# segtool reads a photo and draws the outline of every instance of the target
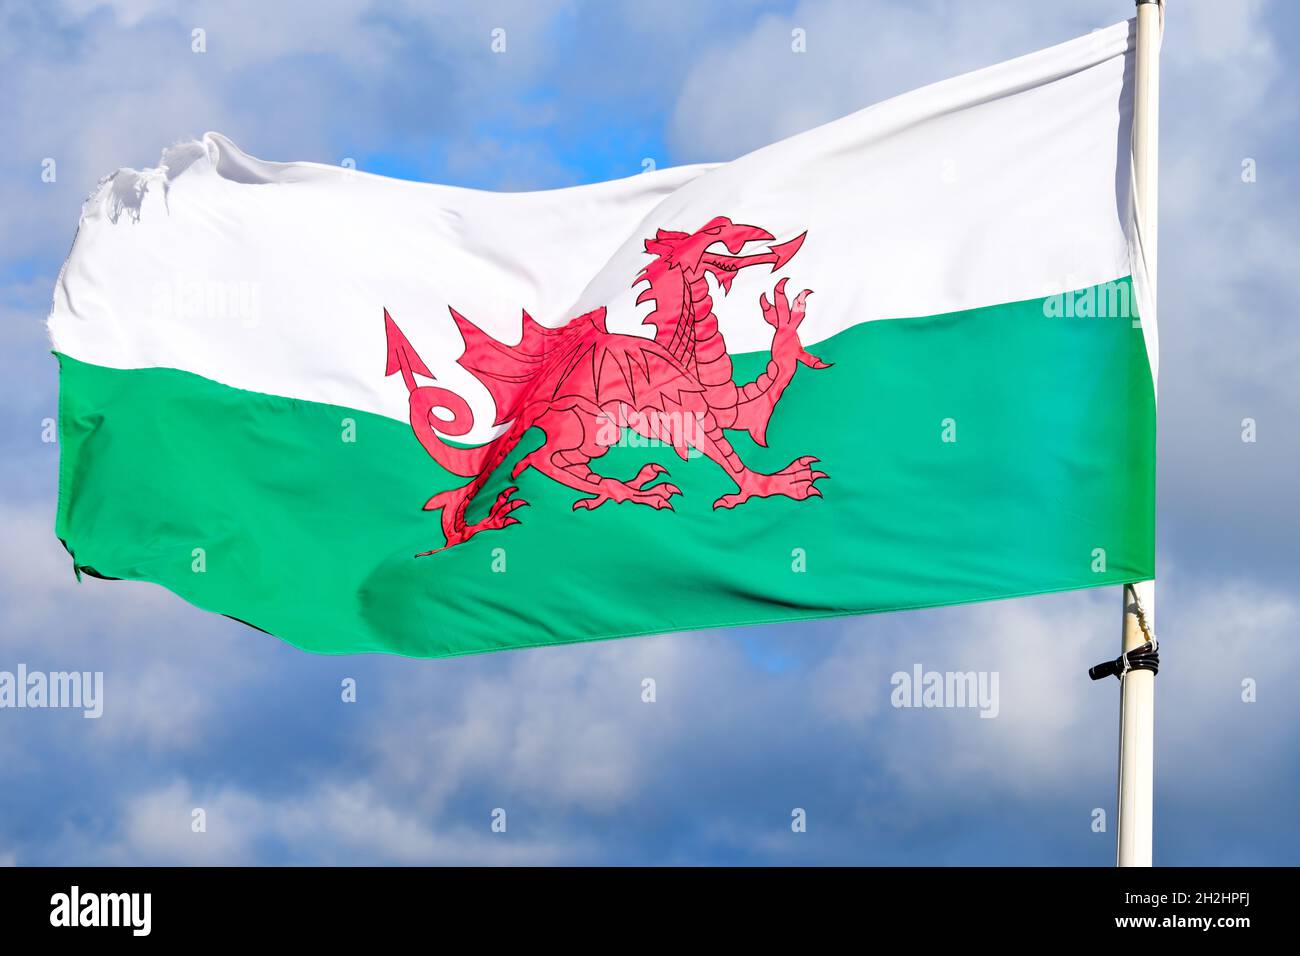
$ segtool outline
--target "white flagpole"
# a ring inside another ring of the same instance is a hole
[[[1132,668],[1121,675],[1121,699],[1117,823],[1117,866],[1152,866],[1154,721],[1154,670]],[[1132,137],[1134,213],[1141,241],[1150,295],[1154,301],[1156,282],[1159,57],[1164,8],[1160,0],[1137,0],[1137,23],[1134,112]],[[1147,581],[1123,588],[1122,654],[1126,654],[1154,638],[1154,581]]]

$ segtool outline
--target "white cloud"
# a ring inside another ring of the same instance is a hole
[[[364,781],[350,784],[327,783],[283,796],[268,797],[233,786],[202,790],[179,778],[170,784],[129,797],[102,854],[103,863],[162,865],[232,865],[256,861],[263,847],[275,842],[290,847],[289,862],[326,865],[385,864],[465,865],[494,864],[533,865],[580,857],[590,850],[579,841],[554,842],[513,834],[508,819],[505,833],[492,833],[488,809],[476,829],[463,822],[439,828],[428,817],[392,806]],[[87,862],[100,862],[101,856],[94,853]],[[195,831],[195,820],[202,819],[202,831]]]
[[[333,162],[406,136],[426,140],[455,127],[458,143],[473,139],[483,111],[544,124],[529,107],[512,108],[515,90],[528,84],[558,53],[546,34],[552,22],[566,12],[567,4],[502,3],[468,8],[451,0],[380,5],[356,0],[325,4],[214,0],[183,6],[143,0],[79,0],[57,5],[41,5],[43,17],[12,18],[13,49],[0,49],[6,73],[6,132],[23,143],[28,173],[0,178],[0,199],[8,213],[0,223],[0,249],[17,258],[53,249],[66,250],[82,200],[100,178],[123,166],[152,167],[165,147],[214,129],[230,134],[246,149],[269,158]],[[507,53],[490,52],[491,29],[507,28]],[[49,44],[37,24],[53,20],[66,42]],[[206,30],[206,53],[191,50],[191,30]],[[43,160],[56,161],[57,181],[42,182]]]
[[[803,0],[788,13],[761,15],[750,27],[712,37],[708,56],[699,57],[683,79],[671,128],[672,141],[685,161],[724,160],[920,86],[1030,52],[1131,16],[1131,3],[1115,3],[1112,8],[1083,11],[1065,5],[986,2],[940,3],[933,0],[890,0],[870,5]],[[803,30],[807,52],[792,51],[793,30]]]
[[[155,753],[192,749],[203,739],[208,720],[224,706],[229,687],[257,687],[263,679],[258,668],[268,649],[260,636],[238,624],[202,612],[155,585],[127,581],[75,580],[71,559],[54,535],[52,516],[42,510],[14,508],[0,505],[0,522],[6,530],[5,548],[0,549],[0,634],[4,634],[0,667],[12,667],[21,661],[34,669],[94,671],[104,672],[103,716],[77,728],[94,759],[106,759],[103,748],[143,746]]]
[[[673,745],[692,739],[696,715],[691,706],[721,693],[731,702],[739,699],[724,690],[744,672],[734,646],[706,635],[638,639],[510,653],[499,666],[474,659],[448,662],[417,675],[388,668],[382,714],[362,732],[363,745],[374,751],[382,773],[398,785],[416,787],[429,807],[439,808],[465,788],[520,794],[543,806],[605,813],[634,801],[658,774]],[[642,702],[642,681],[648,677],[656,682],[656,703]],[[713,709],[711,722],[733,716]]]
[[[822,665],[818,675],[830,685],[830,693],[814,692],[831,715],[847,721],[871,740],[878,760],[898,785],[926,799],[977,785],[986,794],[1000,792],[1021,795],[1051,789],[1064,774],[1083,779],[1105,773],[1108,736],[1092,733],[1086,724],[1099,714],[1097,691],[1085,678],[1087,668],[1110,654],[1118,637],[1098,625],[1118,618],[1119,591],[1107,589],[924,612],[924,621],[912,624],[904,641],[881,642],[871,635],[871,618],[847,626],[835,652]],[[997,717],[984,720],[973,710],[892,709],[889,678],[896,671],[911,673],[917,663],[926,671],[997,672],[999,696]],[[1075,746],[1086,739],[1091,746]]]

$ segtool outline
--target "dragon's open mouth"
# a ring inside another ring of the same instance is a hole
[[[806,232],[786,242],[770,245],[763,244],[764,240],[756,238],[746,240],[735,249],[731,249],[724,240],[712,243],[700,257],[700,269],[713,273],[719,281],[725,294],[729,289],[734,276],[745,267],[762,264],[770,264],[773,272],[792,258],[803,243]],[[763,250],[743,255],[745,248],[757,244]],[[715,251],[715,246],[725,246],[729,251]],[[769,241],[773,237],[764,233]]]
[[[701,260],[701,264],[706,268],[734,273],[748,264],[749,257],[735,256],[706,252]]]

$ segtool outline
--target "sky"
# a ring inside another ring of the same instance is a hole
[[[94,721],[73,710],[0,710],[0,864],[1113,864],[1118,684],[1088,682],[1086,667],[1117,654],[1121,595],[1113,588],[953,608],[539,649],[441,661],[310,655],[146,584],[76,578],[53,529],[58,444],[44,440],[57,407],[57,376],[43,324],[82,203],[100,178],[121,166],[155,166],[163,147],[216,129],[259,158],[342,163],[396,177],[506,190],[564,187],[687,162],[722,161],[920,85],[1045,47],[1133,15],[1129,0],[1029,3],[1018,0],[472,2],[163,2],[159,0],[0,0],[0,669],[103,671],[105,713]],[[1169,865],[1300,864],[1299,684],[1300,293],[1293,274],[1300,257],[1300,71],[1288,57],[1300,35],[1300,8],[1290,2],[1169,0],[1162,72],[1158,577],[1162,670],[1157,682],[1155,862]],[[892,673],[924,669],[999,673],[1000,712],[891,707]],[[791,30],[806,31],[806,53],[791,53]],[[642,701],[644,679],[655,679],[656,701]]]

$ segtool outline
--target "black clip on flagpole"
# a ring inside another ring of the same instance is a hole
[[[1121,679],[1128,670],[1149,670],[1154,674],[1158,673],[1159,667],[1158,645],[1148,641],[1115,659],[1091,667],[1088,672],[1091,679],[1095,681],[1114,676]]]

